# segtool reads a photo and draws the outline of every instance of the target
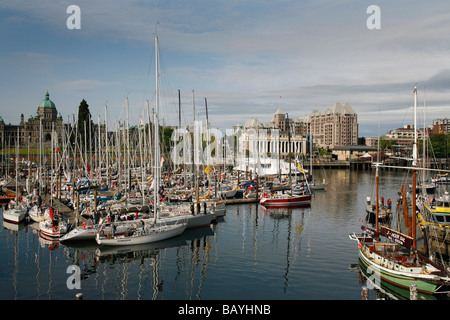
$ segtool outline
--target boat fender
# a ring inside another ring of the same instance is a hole
[[[82,224],[83,229],[86,229],[86,224],[84,221]]]

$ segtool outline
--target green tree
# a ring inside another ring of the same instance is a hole
[[[389,150],[393,151],[393,146],[397,145],[397,140],[391,140],[383,139],[381,136],[379,140],[380,144],[380,150]],[[378,147],[378,141],[376,141],[375,144],[376,147]]]
[[[450,138],[449,134],[434,134],[429,138],[429,142],[427,144],[427,152],[428,156],[434,156],[438,158],[442,158],[447,157],[450,153]],[[418,144],[418,149],[419,153],[422,153],[423,147],[423,142],[421,139]]]
[[[85,100],[83,99],[80,104],[78,111],[78,117],[77,126],[78,134],[77,139],[81,149],[84,150],[84,145],[86,140],[87,145],[87,149],[92,143],[88,140],[93,138],[92,130],[93,130],[93,126],[91,114],[89,110],[89,106]],[[85,140],[85,134],[88,135]]]

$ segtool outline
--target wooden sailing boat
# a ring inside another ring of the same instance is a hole
[[[153,224],[148,224],[142,223],[142,228],[138,227],[137,225],[124,235],[116,236],[115,233],[112,237],[102,236],[99,231],[96,235],[96,243],[103,245],[128,245],[152,243],[153,242],[160,241],[180,235],[186,229],[187,223],[184,219],[180,218],[175,223],[169,224],[165,224],[157,223],[159,213],[160,201],[159,197],[160,167],[159,120],[159,85],[158,80],[159,76],[158,69],[159,64],[158,57],[158,37],[155,35],[155,51],[156,61],[155,66],[156,88],[156,109],[154,122],[155,128],[155,132],[154,136],[155,140],[155,155],[154,159],[155,163],[154,178],[154,191],[153,189],[154,197],[154,219]]]
[[[378,233],[379,228],[378,226],[379,222],[385,223],[390,220],[390,213],[391,208],[384,206],[384,200],[380,204],[379,195],[379,168],[382,164],[380,161],[380,149],[379,151],[380,145],[379,141],[378,139],[377,154],[377,162],[373,163],[372,166],[375,166],[376,171],[375,176],[375,180],[376,194],[375,205],[371,201],[367,201],[366,208],[367,217],[366,218],[367,221],[372,224],[376,224]],[[378,136],[380,136],[379,129],[378,131]]]
[[[443,267],[426,259],[417,249],[416,244],[416,203],[415,198],[416,181],[417,137],[417,133],[415,133],[413,149],[413,179],[412,224],[413,228],[412,237],[408,236],[390,228],[382,226],[379,230],[378,221],[376,225],[377,230],[362,226],[364,232],[360,234],[352,233],[349,238],[358,242],[358,254],[360,266],[364,271],[372,274],[374,279],[382,286],[383,282],[398,287],[405,289],[409,289],[411,284],[416,284],[418,293],[431,294],[449,292],[450,286],[450,278]],[[378,238],[383,236],[392,242],[380,242]],[[416,87],[414,91],[415,101],[415,110],[417,106],[417,91]],[[416,119],[416,112],[413,117]]]

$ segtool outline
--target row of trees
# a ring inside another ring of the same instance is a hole
[[[442,133],[443,134],[435,134],[430,137],[427,141],[426,147],[426,151],[427,155],[431,157],[442,158],[448,158],[450,151],[450,135]],[[423,146],[423,140],[420,140],[418,146],[420,155],[422,154]]]

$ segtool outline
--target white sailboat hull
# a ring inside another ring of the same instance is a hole
[[[48,237],[56,238],[60,238],[62,236],[67,233],[67,225],[63,223],[60,223],[56,226],[54,226],[51,220],[43,220],[39,222],[39,224],[40,232],[44,235]]]
[[[207,213],[209,214],[187,215],[183,215],[182,217],[186,219],[187,223],[186,230],[191,229],[198,228],[210,225],[215,215],[211,213]],[[160,218],[160,222],[164,224],[174,224],[179,222],[180,218],[180,216],[174,216],[172,217],[168,217]]]
[[[187,223],[182,223],[184,224],[158,226],[150,228],[131,236],[121,235],[123,236],[117,236],[110,238],[102,237],[97,233],[96,239],[97,243],[101,245],[108,245],[112,246],[129,245],[143,244],[155,242],[175,237],[183,233],[186,228]]]
[[[89,240],[94,241],[96,237],[97,232],[101,229],[101,236],[112,236],[112,224],[102,226],[104,225],[83,225],[76,228],[72,230],[65,235],[60,239],[62,242],[67,241],[84,241]],[[151,221],[148,219],[140,219],[136,220],[127,221],[119,222],[113,222],[116,227],[115,235],[119,236],[125,234],[129,230],[135,226],[141,225],[142,221]]]
[[[25,217],[26,213],[26,212],[24,209],[20,208],[15,208],[11,209],[5,210],[3,212],[3,216],[4,220],[11,223],[15,223],[17,224],[23,221]]]
[[[78,241],[95,240],[95,236],[97,231],[95,228],[85,228],[87,229],[81,228],[77,228],[72,230],[68,233],[63,236],[60,240],[61,242],[66,241]]]
[[[39,222],[44,219],[44,214],[39,211],[36,205],[29,210],[28,214],[31,219],[36,222]]]

